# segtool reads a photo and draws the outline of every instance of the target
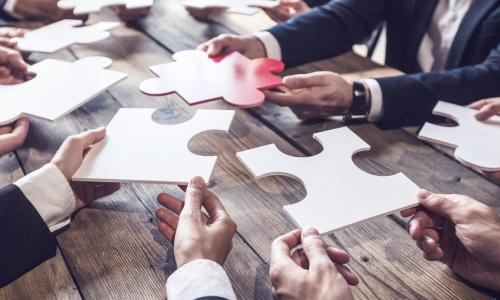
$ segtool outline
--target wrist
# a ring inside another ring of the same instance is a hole
[[[250,48],[253,50],[249,51],[252,54],[250,58],[266,58],[267,56],[267,52],[264,43],[257,37],[253,35],[247,37],[250,42]]]

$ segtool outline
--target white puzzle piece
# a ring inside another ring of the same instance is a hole
[[[76,43],[80,43],[84,44],[93,43],[108,38],[110,34],[109,30],[120,25],[120,22],[100,22],[92,25],[79,27],[77,27],[83,25],[83,21],[77,20],[65,19],[26,33],[24,37],[14,39],[17,43],[17,48],[22,51],[52,53]]]
[[[74,181],[111,182],[139,182],[152,183],[187,184],[194,176],[201,176],[208,182],[218,157],[200,156],[192,153],[188,147],[189,141],[199,133],[217,130],[228,132],[235,112],[228,110],[198,110],[193,118],[181,124],[167,125],[156,123],[151,118],[156,109],[124,108],[119,110],[108,125],[106,138],[94,146],[85,158],[82,165],[73,177]]]
[[[105,69],[112,64],[112,60],[105,57],[87,57],[74,62],[69,62],[52,59],[46,59],[30,67],[28,71],[36,74],[35,78],[23,83],[12,85],[0,85],[0,125],[4,125],[12,122],[24,115],[30,115],[53,121],[71,112],[84,104],[114,84],[125,78],[127,74]]]
[[[369,150],[371,147],[346,127],[313,134],[314,138],[323,145],[323,152],[313,157],[293,157],[282,153],[274,144],[244,151],[237,154],[238,159],[258,178],[276,175],[290,176],[302,182],[306,189],[308,195],[302,201],[284,207],[284,211],[289,215],[299,228],[316,227],[322,235],[357,223],[404,209],[416,206],[416,193],[419,187],[401,173],[391,176],[375,176],[358,169],[351,158],[356,153]]]
[[[59,0],[57,4],[60,9],[67,10],[73,10],[73,15],[80,15],[99,12],[103,8],[109,6],[119,6],[124,5],[128,9],[135,9],[151,7],[153,4],[154,0]]]
[[[250,15],[257,13],[259,11],[258,7],[268,8],[272,8],[278,6],[278,1],[268,0],[186,0],[182,2],[183,6],[200,9],[211,8],[226,8],[228,12]]]
[[[438,102],[433,111],[434,114],[448,118],[458,123],[458,126],[451,127],[441,126],[430,123],[426,123],[421,130],[418,137],[423,140],[440,144],[450,147],[455,148],[455,158],[465,164],[486,171],[500,171],[500,116],[494,116],[486,121],[477,121],[474,116],[479,111],[469,108],[441,101]]]

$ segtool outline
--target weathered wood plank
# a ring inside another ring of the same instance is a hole
[[[283,137],[297,146],[307,154],[314,154],[319,152],[321,147],[317,142],[312,141],[311,136],[313,132],[325,130],[332,127],[331,122],[324,125],[320,123],[315,124],[314,131],[306,132],[301,128],[296,130],[296,135],[289,139],[293,126],[299,126],[296,121],[291,123],[286,129],[283,124],[288,124],[292,120],[291,114],[285,115],[282,111],[266,110],[267,106],[261,110],[256,110],[257,113],[253,115],[261,119],[267,125],[278,131]],[[395,147],[390,155],[384,155],[385,148],[375,146],[373,151],[371,151],[367,154],[360,155],[362,158],[359,162],[362,169],[369,171],[371,169],[372,173],[383,175],[390,175],[399,169],[393,168],[395,157],[397,162],[402,157],[406,157],[406,148]],[[387,272],[393,276],[393,281],[397,283],[402,281],[406,284],[406,288],[399,285],[392,291],[397,291],[393,296],[404,290],[408,292],[407,296],[411,297],[412,293],[416,293],[412,296],[417,298],[422,296],[422,291],[428,290],[422,286],[416,286],[412,283],[420,281],[419,276],[412,276],[399,280],[400,277],[394,271],[394,266],[387,264],[387,256],[381,255],[380,259],[383,263],[382,268],[387,268]],[[142,28],[166,47],[175,51],[183,49],[177,48],[177,44],[169,42],[175,29],[157,26],[160,20],[149,19],[141,22]],[[405,249],[405,253],[415,249],[410,240],[401,228],[387,219],[383,219],[376,222],[372,222],[361,225],[363,227],[378,228],[373,232],[387,232],[386,227],[392,229],[391,233],[392,239],[404,241],[404,243],[396,243],[393,245],[407,245],[408,249]],[[441,297],[448,294],[451,298],[453,294],[448,287],[453,286],[454,292],[457,288],[461,287],[468,291],[463,293],[463,298],[468,298],[467,294],[472,293],[477,297],[481,297],[473,289],[466,287],[464,283],[445,276],[444,279],[436,283],[436,285],[442,287],[433,291],[434,296],[426,295],[426,297]],[[274,195],[274,199],[283,197],[282,203],[277,206],[281,206],[286,203],[293,202],[291,199],[300,189],[297,184],[289,183],[291,180],[283,180],[292,187],[292,191],[284,197],[283,187],[277,186],[273,186],[273,190],[282,192],[279,196]],[[337,61],[330,64],[338,69],[344,69],[344,73],[346,72],[359,70],[359,68],[353,68],[352,64],[358,64],[357,59],[352,62],[338,57]],[[396,145],[400,143],[398,139],[405,137],[402,143],[408,143],[412,146],[420,143],[402,133],[398,132],[396,136],[387,136],[387,141]],[[434,264],[430,265],[426,264],[421,258],[418,265],[422,268],[421,273],[434,272],[441,274],[444,272],[442,268]],[[381,295],[388,291],[383,286],[369,287],[362,285],[357,291],[365,291],[363,290],[373,291],[373,295]],[[267,210],[265,215],[258,218],[263,220],[278,219],[282,217],[272,210]],[[181,15],[175,24],[182,24],[182,26],[189,26],[197,22],[191,19],[187,19]],[[171,1],[166,1],[161,4],[160,10],[171,10],[175,9],[175,3]],[[346,234],[342,231],[336,234],[338,241],[343,247],[344,239],[351,238],[351,234]],[[239,213],[238,218],[241,219],[242,204],[238,203],[233,209],[227,202],[227,198],[225,204],[229,206],[232,213]],[[367,272],[359,269],[355,269],[363,276],[376,276],[380,270],[371,270]],[[370,140],[366,140],[370,143],[381,138],[381,132],[376,135],[372,135]],[[277,124],[273,118],[284,115],[286,116],[281,123]],[[373,242],[374,247],[386,248],[381,241]],[[198,36],[198,40],[195,44],[207,39],[205,36]],[[368,241],[371,239],[364,236],[359,241]],[[257,190],[253,185],[249,188],[253,193]],[[255,249],[259,249],[262,244],[255,244]],[[417,158],[421,160],[423,155],[428,160],[421,152]],[[310,68],[317,70],[315,63]],[[435,155],[435,152],[431,151],[427,155]],[[299,195],[295,201],[299,201],[301,199],[299,191]],[[266,111],[273,117],[267,118]],[[443,176],[447,172],[442,172],[437,175]],[[406,255],[400,259],[405,262]],[[360,292],[367,297],[367,292]],[[269,245],[267,240],[263,245]],[[354,129],[359,133],[361,129]],[[246,238],[253,245],[253,241]],[[243,215],[248,212],[244,209]],[[263,181],[270,181],[273,179],[267,179]],[[265,117],[259,117],[262,113]],[[289,154],[297,154],[288,152],[284,151]],[[376,253],[376,251],[372,251],[369,253]],[[300,137],[303,140],[297,141]],[[370,159],[365,158],[363,159],[363,155]],[[312,148],[307,146],[312,144]],[[244,199],[249,199],[245,195]],[[244,230],[240,226],[240,231]],[[348,251],[353,251],[349,247]],[[425,180],[420,179],[421,183]],[[242,197],[241,191],[239,198]],[[213,26],[207,26],[208,29]],[[386,69],[385,72],[391,72]],[[261,251],[262,255],[266,253]],[[443,181],[448,178],[444,177]],[[411,274],[410,271],[405,273]],[[406,166],[408,168],[414,166]],[[415,179],[419,184],[419,180]],[[217,190],[217,186],[213,189]],[[252,202],[254,206],[257,204]],[[380,268],[379,264],[376,268]],[[375,66],[370,67],[375,69]],[[265,228],[260,229],[265,231]],[[418,251],[413,254],[418,254]],[[410,267],[406,264],[405,267]],[[246,237],[244,233],[241,234]],[[384,253],[383,251],[378,253]],[[363,244],[363,242],[358,243]]]
[[[7,286],[0,289],[0,299],[81,299],[79,292],[59,251],[55,257],[47,261]],[[4,186],[13,182],[24,176],[23,172],[14,153],[10,153],[0,158],[0,186]]]
[[[211,139],[196,138],[191,144],[191,149],[200,154],[219,154],[219,160],[214,175],[213,189],[220,197],[239,226],[239,232],[258,254],[268,261],[270,242],[278,235],[292,229],[292,224],[281,214],[281,207],[286,204],[300,200],[304,194],[303,188],[296,182],[287,178],[275,179],[267,179],[256,183],[234,158],[234,153],[241,150],[269,143],[277,143],[284,152],[300,156],[301,153],[291,148],[288,144],[247,114],[239,111],[231,129],[231,138],[229,139],[223,135],[212,135]],[[377,260],[382,262],[372,269],[367,269],[359,255],[356,259],[359,264],[354,267],[361,276],[371,278],[381,273],[381,268],[392,280],[374,282],[369,285],[363,284],[355,290],[357,295],[364,298],[373,296],[390,295],[396,297],[402,294],[409,296],[414,295],[423,298],[432,298],[436,292],[422,287],[414,287],[414,282],[419,279],[414,277],[399,279],[388,264],[385,250],[386,244],[371,236],[373,247],[378,247],[378,251],[363,252],[362,254],[377,253]],[[176,29],[170,28],[174,26],[191,27],[193,20],[180,18],[171,25],[160,26],[161,20],[150,18],[141,22],[142,30],[145,30],[167,48],[177,51],[183,49],[174,42],[170,43],[173,39],[171,35]],[[403,229],[388,219],[382,219],[375,222],[363,224],[362,227],[370,228],[373,232],[385,232],[396,245],[408,245],[408,249],[416,251]],[[443,293],[449,290],[450,285],[459,290],[464,290],[464,299],[470,293],[480,297],[469,287],[448,277],[437,283]],[[157,97],[158,101],[164,100],[171,114],[178,114],[180,109],[187,109],[185,104],[181,103],[177,109],[170,99],[175,96]],[[423,272],[429,272],[437,276],[442,276],[443,272],[442,268],[428,267],[422,258],[416,258]],[[339,232],[336,239],[339,245],[344,247],[344,239],[351,238],[349,233]],[[175,11],[170,2],[161,2],[160,9]],[[199,107],[227,108],[222,103],[211,103]],[[367,237],[362,237],[356,243],[363,244]],[[205,149],[197,152],[196,145],[201,145]],[[402,264],[409,270],[415,266]],[[387,281],[391,281],[391,289],[387,287]],[[270,194],[265,191],[270,189],[275,194]],[[214,151],[214,149],[225,149],[222,151]],[[169,61],[165,59],[159,62]]]

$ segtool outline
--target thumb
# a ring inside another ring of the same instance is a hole
[[[326,246],[317,229],[313,228],[307,228],[302,231],[301,238],[303,250],[307,257],[309,261],[310,265],[310,269],[313,270],[326,263],[332,264],[327,253]]]
[[[201,209],[203,202],[203,196],[205,192],[206,186],[203,178],[199,177],[195,177],[189,183],[186,191],[184,207],[182,211],[181,210],[181,215],[187,215],[191,217],[200,217],[195,220],[201,220]]]
[[[495,115],[500,112],[500,102],[496,103],[491,103],[484,106],[483,106],[475,116],[477,120],[482,121],[484,121]]]
[[[467,197],[459,195],[451,195],[435,194],[425,190],[422,190],[417,193],[417,197],[420,204],[430,211],[435,213],[443,217],[450,219],[454,224],[460,223],[462,214],[466,206],[470,203],[471,199]]]

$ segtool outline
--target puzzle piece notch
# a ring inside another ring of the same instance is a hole
[[[198,110],[190,120],[180,124],[168,125],[156,123],[152,119],[155,109],[145,109],[121,108],[108,125],[106,138],[94,146],[85,158],[82,165],[73,177],[74,181],[111,182],[131,182],[166,183],[180,185],[186,185],[194,176],[202,176],[208,183],[217,160],[217,156],[200,156],[192,153],[189,149],[189,141],[200,133],[211,131],[229,131],[235,112],[228,110]]]
[[[186,0],[181,3],[187,7],[199,9],[214,8],[218,8],[227,9],[228,12],[248,15],[252,15],[258,12],[260,10],[257,8],[273,8],[279,5],[278,1],[254,0]]]
[[[285,206],[284,210],[299,228],[314,227],[324,234],[370,219],[407,208],[415,206],[415,194],[418,188],[414,183],[401,173],[390,176],[375,176],[359,170],[352,160],[352,156],[358,152],[370,150],[370,146],[346,127],[314,134],[314,138],[323,145],[324,151],[316,156],[308,157],[294,157],[283,154],[275,145],[269,145],[237,153],[238,158],[255,177],[260,178],[276,175],[289,176],[297,179],[302,182],[307,191],[307,196],[301,201],[295,204]]]
[[[274,74],[284,70],[284,65],[281,61],[265,58],[250,60],[238,52],[234,52],[228,55],[209,58],[205,52],[196,50],[188,50],[175,53],[173,57],[175,62],[152,66],[150,70],[159,77],[143,81],[140,86],[141,91],[150,95],[164,95],[172,93],[176,93],[191,105],[221,98],[236,107],[245,108],[257,107],[263,104],[266,96],[259,90],[270,88],[281,85],[282,81],[280,77]]]
[[[83,20],[77,20],[65,19],[26,33],[24,37],[14,39],[17,43],[17,48],[22,51],[52,53],[76,43],[86,44],[96,42],[107,38],[111,35],[109,30],[122,24],[118,22],[100,22],[92,25],[79,27],[77,27],[83,25]]]
[[[28,71],[37,75],[32,80],[18,84],[0,86],[0,97],[5,100],[0,102],[0,125],[8,124],[25,115],[38,117],[53,121],[67,114],[89,101],[104,90],[125,78],[128,74],[105,69],[112,64],[112,60],[105,57],[88,57],[72,62],[51,59],[47,59],[31,66]]]
[[[455,149],[454,155],[456,159],[466,165],[480,169],[484,171],[500,171],[500,155],[498,155],[500,148],[500,116],[493,116],[489,121],[479,121],[475,119],[476,110],[458,105],[440,101],[438,102],[433,111],[434,114],[448,118],[458,123],[458,126],[450,127],[442,126],[429,123],[424,124],[418,136],[421,139],[430,142],[441,144]]]
[[[119,6],[124,5],[128,10],[135,9],[145,8],[153,6],[154,0],[59,0],[57,4],[60,9],[67,10],[73,10],[73,15],[82,15],[86,14],[99,12],[103,8],[109,6]]]

